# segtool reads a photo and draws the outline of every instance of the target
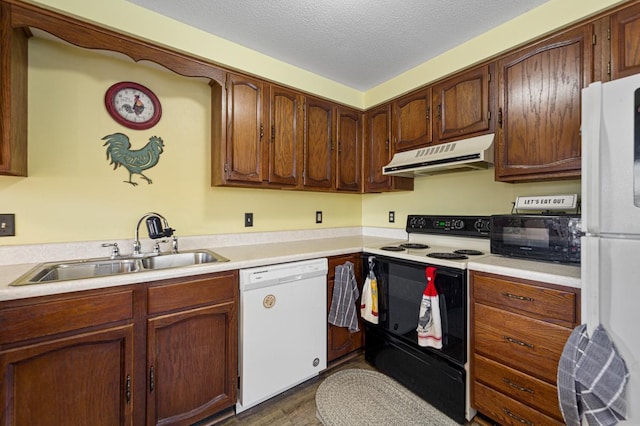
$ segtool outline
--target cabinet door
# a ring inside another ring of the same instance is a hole
[[[616,79],[639,73],[640,73],[640,4],[635,4],[612,15],[610,19],[611,31],[611,71],[612,79]]]
[[[186,310],[149,319],[147,335],[147,425],[168,424],[191,424],[236,403],[237,369],[237,317],[234,302],[229,302],[216,305]]]
[[[356,111],[343,108],[338,108],[336,112],[336,132],[337,136],[336,173],[336,190],[360,191],[362,189],[361,180],[362,127],[362,113]]]
[[[27,176],[27,85],[28,67],[27,34],[22,28],[12,29],[11,24],[10,5],[3,3],[0,7],[0,63],[2,68],[0,72],[0,175]]]
[[[303,97],[297,92],[276,86],[271,86],[270,95],[270,133],[271,137],[269,147],[269,182],[284,185],[296,186],[300,180],[300,171],[302,167],[301,159],[303,150],[304,124]]]
[[[381,169],[390,161],[392,156],[391,145],[391,104],[387,104],[368,111],[367,116],[367,128],[364,155],[364,180],[365,192],[372,192],[388,190],[391,188],[391,177],[383,174]]]
[[[359,314],[359,309],[360,297],[355,305],[358,311],[359,331],[355,333],[351,333],[347,327],[338,327],[331,324],[327,324],[327,362],[333,361],[362,347],[364,343],[364,326]],[[360,257],[358,254],[331,257],[328,264],[327,297],[327,313],[330,311],[331,304],[335,281],[335,267],[349,261],[354,264],[354,271],[360,294],[362,293],[362,286],[363,286]]]
[[[332,138],[333,120],[333,107],[331,103],[308,97],[307,96],[305,108],[305,123],[304,176],[304,187],[324,188],[331,189],[333,186],[333,142]]]
[[[495,176],[498,181],[518,181],[580,177],[581,155],[580,122],[581,118],[581,89],[591,82],[593,65],[591,45],[592,25],[585,25],[540,42],[502,58],[498,61],[500,94],[498,118],[498,137],[495,156],[496,163]]]
[[[144,405],[144,395],[133,395],[133,324],[85,333],[6,350],[0,353],[0,364],[3,385],[0,389],[0,396],[4,409],[0,411],[0,424],[5,425],[67,425],[71,426],[98,425],[133,425],[133,403]]]
[[[262,140],[264,132],[263,125],[263,83],[259,80],[237,75],[229,74],[227,80],[227,144],[225,168],[226,179],[230,181],[251,182],[261,182],[263,178],[262,166],[263,152]]]
[[[397,100],[393,103],[393,134],[395,142],[395,151],[403,151],[409,149],[428,145],[433,142],[432,135],[431,109],[432,93],[432,88],[426,88],[406,96]]]
[[[436,107],[436,123],[435,128],[436,134],[434,139],[440,142],[488,133],[492,131],[491,111],[494,98],[492,79],[494,65],[490,64],[468,71],[439,84],[434,87],[434,103]]]

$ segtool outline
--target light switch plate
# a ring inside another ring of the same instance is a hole
[[[315,221],[317,224],[322,223],[322,211],[316,211]]]
[[[0,214],[0,237],[9,236],[15,236],[15,214]]]

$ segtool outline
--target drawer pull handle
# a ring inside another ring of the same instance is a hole
[[[504,383],[513,388],[520,391],[525,392],[532,394],[534,394],[534,392],[531,388],[523,387],[513,382],[506,378],[503,378]]]
[[[509,341],[508,342],[516,344],[521,346],[526,347],[533,349],[534,347],[534,345],[518,340],[508,336],[504,336],[505,340]]]
[[[534,298],[517,295],[510,293],[506,292],[501,294],[506,297],[523,301],[532,302],[535,300]]]
[[[534,423],[519,416],[515,414],[508,409],[507,408],[503,408],[503,410],[507,415],[520,423],[525,424],[529,426],[535,426],[535,424]]]

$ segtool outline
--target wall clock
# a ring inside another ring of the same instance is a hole
[[[105,97],[105,105],[110,116],[117,122],[126,127],[137,130],[143,130],[148,129],[157,124],[160,119],[162,114],[160,101],[152,91],[144,86],[133,82],[120,82],[112,85],[106,92]]]

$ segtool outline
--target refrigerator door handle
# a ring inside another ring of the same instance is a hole
[[[600,267],[600,237],[581,237],[581,251],[582,255],[581,264],[581,275],[582,279],[581,292],[581,311],[582,323],[587,323],[587,331],[590,336],[600,323]]]
[[[582,90],[582,111],[581,116],[582,146],[582,169],[581,184],[583,205],[581,210],[582,222],[582,231],[588,234],[596,234],[600,232],[600,171],[601,152],[600,148],[601,138],[606,136],[602,131],[602,82],[595,82]]]

